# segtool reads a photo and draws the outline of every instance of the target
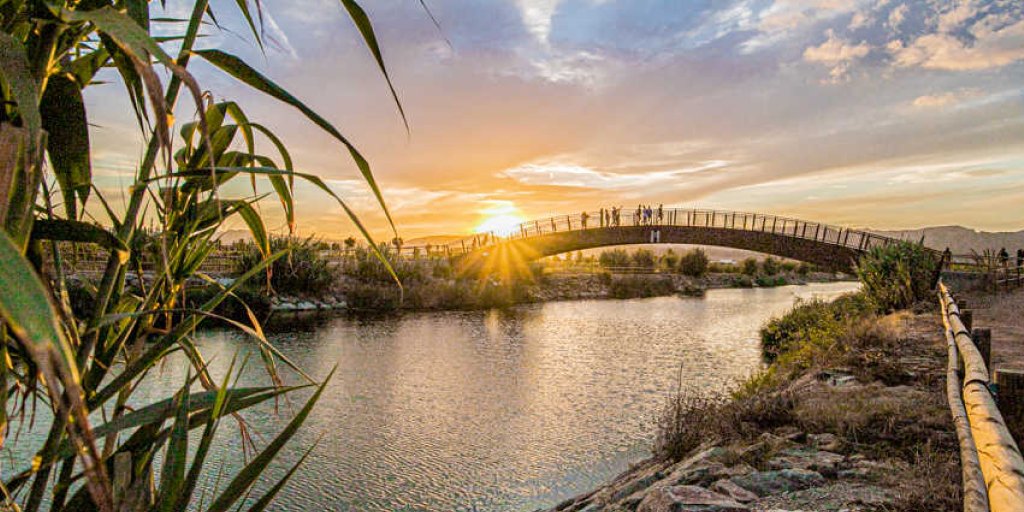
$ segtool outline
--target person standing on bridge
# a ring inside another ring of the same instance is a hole
[[[1007,267],[1008,262],[1009,258],[1009,254],[1005,247],[1004,247],[999,250],[998,256],[1001,263],[1004,268]]]
[[[586,211],[583,211],[580,216],[581,220],[582,229],[587,229],[587,221],[589,216],[588,215]]]
[[[1016,259],[1017,267],[1021,267],[1024,266],[1024,249],[1018,249],[1016,253]]]

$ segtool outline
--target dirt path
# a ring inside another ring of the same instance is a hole
[[[1024,369],[1024,288],[1016,291],[993,294],[975,292],[961,295],[968,303],[968,307],[973,310],[974,320],[974,327],[990,328],[992,332],[992,367],[1000,368]]]

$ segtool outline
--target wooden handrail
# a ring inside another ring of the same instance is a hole
[[[684,227],[726,229],[739,231],[764,232],[791,238],[811,240],[861,251],[866,251],[877,246],[888,246],[901,240],[860,230],[780,216],[748,212],[714,210],[710,209],[662,208],[660,217],[656,208],[654,218],[649,220],[636,216],[636,209],[622,208],[619,213],[618,222],[606,223],[600,212],[585,212],[588,221],[585,228],[582,221],[583,214],[562,215],[525,222],[515,227],[505,236],[497,236],[491,233],[485,246],[510,240],[522,239],[562,232],[617,227]],[[474,236],[441,245],[440,251],[450,250],[454,254],[462,253],[464,241],[469,248]],[[938,255],[939,251],[930,250]]]
[[[961,453],[964,473],[965,511],[970,512],[989,510],[993,512],[1014,512],[1024,510],[1024,460],[1017,445],[1009,431],[989,389],[989,372],[981,354],[971,338],[970,332],[963,323],[960,310],[945,284],[940,281],[938,293],[951,361],[948,365],[955,368],[963,362],[963,383],[956,382],[960,393],[953,392],[949,399],[952,414],[956,423],[962,406],[968,422],[970,438],[966,438],[958,425],[957,431],[961,444]],[[976,472],[980,470],[987,492],[987,507],[981,508]],[[971,450],[964,456],[964,443],[972,444],[977,457],[977,470],[973,466]],[[953,371],[955,378],[959,380],[959,372]]]

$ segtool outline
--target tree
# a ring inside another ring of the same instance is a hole
[[[626,250],[619,248],[615,249],[607,250],[601,252],[599,256],[599,264],[603,267],[607,268],[618,267],[626,267],[630,265],[631,259],[629,254]]]
[[[654,268],[656,260],[653,252],[647,249],[637,249],[632,256],[632,261],[636,266],[644,268]]]
[[[742,273],[749,276],[753,276],[757,274],[758,270],[758,263],[756,259],[752,257],[744,259],[741,265],[741,269]]]
[[[349,236],[344,240],[344,244],[347,249],[353,249],[355,246],[357,242],[355,238],[351,236]]]
[[[666,252],[661,258],[661,262],[664,267],[668,269],[673,270],[678,266],[679,261],[679,257],[670,247]]]
[[[700,277],[706,274],[709,266],[709,259],[703,249],[696,248],[682,255],[679,262],[679,269],[682,274],[694,277]]]

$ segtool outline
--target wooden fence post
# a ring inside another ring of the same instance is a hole
[[[998,389],[997,401],[999,410],[1003,416],[1009,430],[1019,443],[1024,423],[1024,386],[1024,370],[999,369],[995,372]]]
[[[971,331],[971,338],[981,354],[986,367],[991,375],[992,370],[991,361],[991,329],[987,328],[978,328]]]

